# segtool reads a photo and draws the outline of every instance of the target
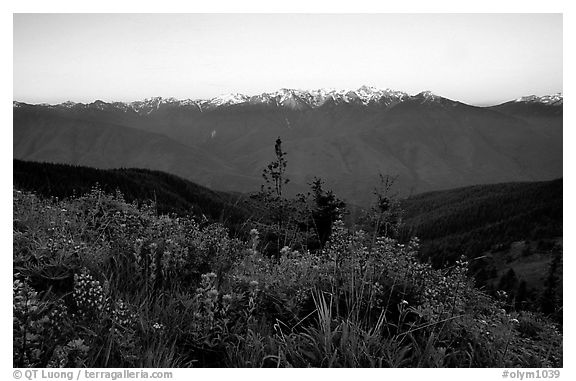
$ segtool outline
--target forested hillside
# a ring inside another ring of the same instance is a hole
[[[469,272],[474,276],[477,286],[494,295],[504,290],[515,302],[517,308],[536,310],[550,309],[549,304],[562,305],[562,272],[563,200],[563,180],[559,179],[547,182],[513,183],[476,186],[445,191],[422,194],[404,200],[402,204],[405,210],[405,219],[401,234],[405,240],[418,235],[422,243],[420,258],[425,261],[429,261],[436,267],[444,267],[452,264],[463,254],[470,260]],[[557,314],[556,319],[562,319],[562,314]]]
[[[479,255],[497,245],[508,244],[520,240],[536,240],[562,237],[562,208],[563,202],[562,179],[545,182],[513,183],[475,186],[445,191],[432,192],[413,196],[403,201],[402,206],[405,212],[404,227],[403,233],[406,237],[416,235],[424,242],[423,255],[432,259],[435,264],[440,265],[447,261],[453,260],[462,254],[472,257]]]
[[[13,160],[13,178],[14,186],[23,190],[28,190],[47,197],[58,197],[62,198],[81,195],[87,193],[97,184],[104,191],[108,193],[121,192],[126,201],[134,202],[154,201],[158,212],[162,214],[175,213],[182,216],[188,215],[214,222],[219,221],[226,224],[230,229],[237,230],[251,215],[244,201],[247,198],[239,194],[214,191],[173,175],[162,172],[143,169],[112,169],[106,170],[80,166],[61,164],[30,162],[18,160]]]

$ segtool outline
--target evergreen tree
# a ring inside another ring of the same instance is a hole
[[[283,246],[293,243],[297,238],[297,230],[294,225],[294,217],[296,213],[294,201],[287,199],[284,195],[284,185],[288,184],[289,180],[285,174],[287,165],[286,154],[282,149],[282,142],[279,136],[274,145],[275,159],[268,164],[262,173],[263,178],[265,182],[261,187],[260,192],[252,197],[257,199],[260,204],[265,221],[260,227],[263,231],[266,242],[265,249],[269,255],[277,255]]]
[[[380,174],[380,185],[373,191],[377,201],[371,210],[369,219],[375,234],[373,235],[397,238],[402,221],[402,211],[397,194],[392,192],[393,186],[398,177],[387,176]]]
[[[289,179],[285,177],[286,167],[287,167],[286,152],[282,152],[282,142],[279,136],[275,143],[275,158],[263,171],[262,175],[266,183],[265,185],[262,185],[262,191],[277,198],[282,198],[283,194],[283,186],[289,182]]]
[[[516,303],[516,309],[521,310],[526,309],[527,300],[529,295],[528,294],[527,284],[525,280],[522,280],[520,283],[516,292],[515,305]]]
[[[540,298],[540,308],[543,313],[550,314],[557,314],[561,305],[559,298],[559,289],[561,286],[559,274],[562,266],[562,256],[556,254],[550,265],[548,271],[544,284],[544,288]]]
[[[513,268],[510,268],[506,273],[502,275],[498,284],[498,288],[507,292],[512,296],[516,290],[516,287],[518,283],[518,279]]]
[[[341,212],[346,204],[335,195],[332,190],[326,191],[323,187],[323,181],[319,178],[315,177],[313,181],[310,185],[312,190],[311,196],[313,203],[311,212],[312,224],[317,236],[319,249],[323,247],[331,235],[333,223],[338,219],[341,218]],[[314,249],[317,247],[309,247],[309,249]]]

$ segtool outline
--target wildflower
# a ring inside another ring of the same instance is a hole
[[[97,313],[103,310],[105,300],[104,291],[99,281],[95,280],[88,272],[86,269],[83,269],[80,274],[75,274],[74,277],[75,282],[73,296],[79,313],[84,317],[92,316],[93,313]]]
[[[207,279],[214,279],[218,276],[214,273],[212,272],[208,273],[205,275],[209,278]]]
[[[258,230],[254,229],[253,228],[250,232],[251,239],[252,253],[253,254],[255,254],[257,250],[256,251],[259,241],[259,234]]]
[[[164,325],[160,323],[157,322],[152,325],[152,328],[156,330],[160,330],[164,328]]]
[[[222,296],[222,301],[226,303],[230,303],[232,299],[232,296],[228,294],[226,294]]]

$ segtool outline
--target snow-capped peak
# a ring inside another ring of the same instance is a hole
[[[141,101],[137,101],[123,104],[129,109],[131,109],[139,113],[150,113],[155,110],[159,109],[163,105],[186,106],[193,106],[200,107],[196,101],[190,99],[180,100],[172,97],[168,98],[156,97],[148,98]]]
[[[319,107],[325,104],[329,101],[336,104],[347,103],[368,105],[373,104],[382,104],[389,106],[400,101],[409,96],[405,93],[389,89],[383,90],[373,87],[367,86],[363,86],[357,89],[330,89],[322,88],[314,90],[310,90],[288,89],[284,88],[275,92],[265,93],[251,98],[251,103],[259,101],[263,103],[273,103],[282,106],[292,108],[302,108],[309,107],[314,108]]]
[[[370,86],[365,86],[365,85],[356,90],[350,92],[357,95],[362,101],[366,105],[372,103],[384,103],[388,106],[401,101],[405,98],[409,97],[408,94],[400,91],[396,91],[388,88],[383,90]]]
[[[69,100],[65,102],[60,104],[60,106],[66,107],[67,108],[71,108],[77,105],[78,103],[70,101],[71,100]]]
[[[124,112],[135,112],[139,114],[149,114],[165,106],[173,107],[188,106],[196,108],[200,111],[212,110],[217,108],[243,104],[259,105],[257,104],[301,110],[320,107],[324,105],[336,104],[347,104],[371,107],[391,107],[398,103],[411,99],[419,99],[426,103],[445,99],[427,91],[412,96],[404,92],[392,90],[388,88],[383,90],[373,86],[364,85],[356,89],[342,89],[322,88],[314,90],[307,90],[283,88],[273,92],[266,92],[259,95],[248,96],[238,93],[223,94],[209,99],[183,99],[154,97],[132,102],[117,102],[107,103],[99,100],[89,104],[67,102],[50,107],[83,108],[89,108],[103,110],[120,110]],[[15,102],[13,107],[20,107]]]
[[[153,109],[158,109],[164,98],[160,97],[153,97],[151,98],[147,98],[142,101],[137,101],[129,103],[130,106],[137,112],[144,111],[142,110],[147,110],[148,112]]]
[[[424,91],[422,91],[414,97],[421,98],[426,102],[431,102],[436,101],[442,97],[439,97],[439,96],[428,90]]]
[[[210,99],[208,103],[213,104],[211,105],[218,106],[231,105],[243,103],[248,101],[249,97],[243,94],[237,93],[231,93],[229,94],[224,94]]]
[[[539,103],[551,106],[558,106],[563,104],[563,94],[561,93],[551,95],[539,96],[533,95],[521,97],[515,100],[515,102],[534,103]]]

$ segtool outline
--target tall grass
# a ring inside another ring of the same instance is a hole
[[[341,222],[335,224],[330,239],[323,249],[311,253],[291,239],[274,259],[262,254],[267,240],[254,228],[249,243],[230,237],[226,229],[220,224],[200,224],[190,218],[157,215],[152,205],[127,204],[120,195],[108,195],[96,189],[87,195],[67,200],[42,200],[31,194],[14,191],[14,366],[117,367],[441,367],[562,366],[562,336],[559,329],[542,315],[513,312],[504,301],[494,300],[473,287],[466,274],[467,263],[463,260],[450,269],[435,270],[417,260],[418,242],[414,240],[405,246],[392,239],[370,236],[360,231],[348,231]]]

